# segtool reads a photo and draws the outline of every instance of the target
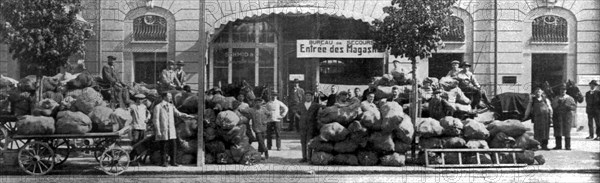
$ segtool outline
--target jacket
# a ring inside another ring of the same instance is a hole
[[[271,117],[269,120],[269,122],[281,122],[281,121],[287,114],[289,109],[288,108],[284,103],[276,99],[274,101],[270,101],[266,103],[266,107],[269,112],[271,113]]]
[[[589,113],[594,112],[598,110],[600,110],[600,91],[596,90],[594,90],[586,92],[585,96],[586,106],[586,112]]]
[[[164,140],[177,139],[175,124],[175,116],[180,117],[187,117],[191,118],[193,116],[179,112],[174,106],[174,105],[165,101],[162,101],[155,106],[153,112],[153,122],[155,129],[155,139],[161,141],[159,140]]]
[[[299,129],[301,134],[305,134],[310,136],[317,135],[314,133],[318,130],[317,123],[317,115],[322,106],[318,103],[312,102],[311,103],[308,109],[306,107],[304,101],[303,103],[296,104],[295,109],[299,118]]]
[[[267,122],[269,121],[270,117],[270,112],[264,107],[260,107],[260,109],[250,108],[242,109],[238,110],[245,116],[252,121],[252,129],[255,133],[266,132],[267,128]]]
[[[170,89],[171,87],[175,87],[176,74],[174,71],[167,69],[163,69],[161,74],[160,81],[160,86],[164,89]]]
[[[552,108],[554,112],[557,112],[562,113],[575,111],[577,109],[577,105],[573,97],[570,96],[566,94],[562,96],[559,96],[561,95],[555,97],[552,101]]]
[[[106,65],[102,67],[102,79],[103,83],[113,85],[120,83],[120,78],[117,74],[113,67]]]
[[[137,130],[146,130],[147,126],[146,124],[151,118],[151,113],[144,104],[139,105],[135,104],[131,104],[129,108],[133,119],[132,122],[132,129]]]

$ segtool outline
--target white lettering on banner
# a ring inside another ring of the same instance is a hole
[[[373,40],[297,40],[297,57],[300,58],[384,58],[384,53],[377,50],[373,47]]]

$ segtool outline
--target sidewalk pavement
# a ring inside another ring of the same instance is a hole
[[[475,168],[453,169],[441,169],[429,168],[422,166],[413,165],[402,167],[368,166],[321,166],[311,165],[307,163],[299,163],[301,157],[299,140],[289,139],[284,139],[282,143],[282,147],[281,151],[271,150],[269,159],[259,164],[250,166],[242,165],[206,165],[202,167],[191,166],[171,167],[163,167],[152,165],[131,166],[123,175],[149,175],[172,174],[215,175],[241,175],[264,174],[277,174],[300,175],[318,174],[323,175],[332,174],[449,174],[490,173],[513,174],[556,173],[600,173],[600,141],[585,140],[586,134],[575,132],[573,138],[572,147],[571,151],[562,150],[544,151],[537,151],[536,154],[541,154],[545,156],[546,160],[546,164],[542,165],[532,165],[520,168]],[[98,169],[98,165],[94,159],[89,157],[79,157],[75,158],[71,158],[64,164],[55,168],[50,174],[80,175],[81,174],[104,174]],[[0,166],[0,175],[24,175],[24,173],[17,167]],[[554,142],[552,139],[549,147],[553,147]]]

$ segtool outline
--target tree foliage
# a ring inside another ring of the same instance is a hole
[[[397,56],[406,57],[415,62],[416,57],[424,58],[430,55],[432,51],[437,51],[437,49],[442,43],[441,37],[443,28],[447,26],[446,20],[452,13],[450,8],[457,0],[392,0],[391,6],[384,7],[383,10],[387,15],[383,20],[374,20],[375,46],[381,50],[389,50],[392,55]]]
[[[81,0],[2,0],[0,3],[0,41],[9,45],[9,51],[12,55],[12,58],[23,64],[30,66],[41,66],[44,71],[53,71],[59,66],[66,64],[69,57],[75,54],[83,54],[85,47],[85,41],[94,35],[90,29],[91,25],[86,22],[77,20],[77,15],[81,10]]]

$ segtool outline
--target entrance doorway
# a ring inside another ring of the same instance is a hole
[[[462,53],[435,53],[428,59],[429,72],[428,76],[438,78],[445,77],[451,69],[451,62],[454,60],[463,61],[464,54]]]
[[[167,62],[167,53],[163,52],[155,53],[141,53],[133,53],[134,65],[134,82],[140,83],[142,82],[150,84],[155,84],[159,79],[159,77],[163,69],[167,67],[166,60]]]
[[[532,62],[531,66],[532,76],[532,89],[538,87],[542,84],[547,81],[551,87],[557,86],[565,80],[566,62],[566,54],[532,54]]]

